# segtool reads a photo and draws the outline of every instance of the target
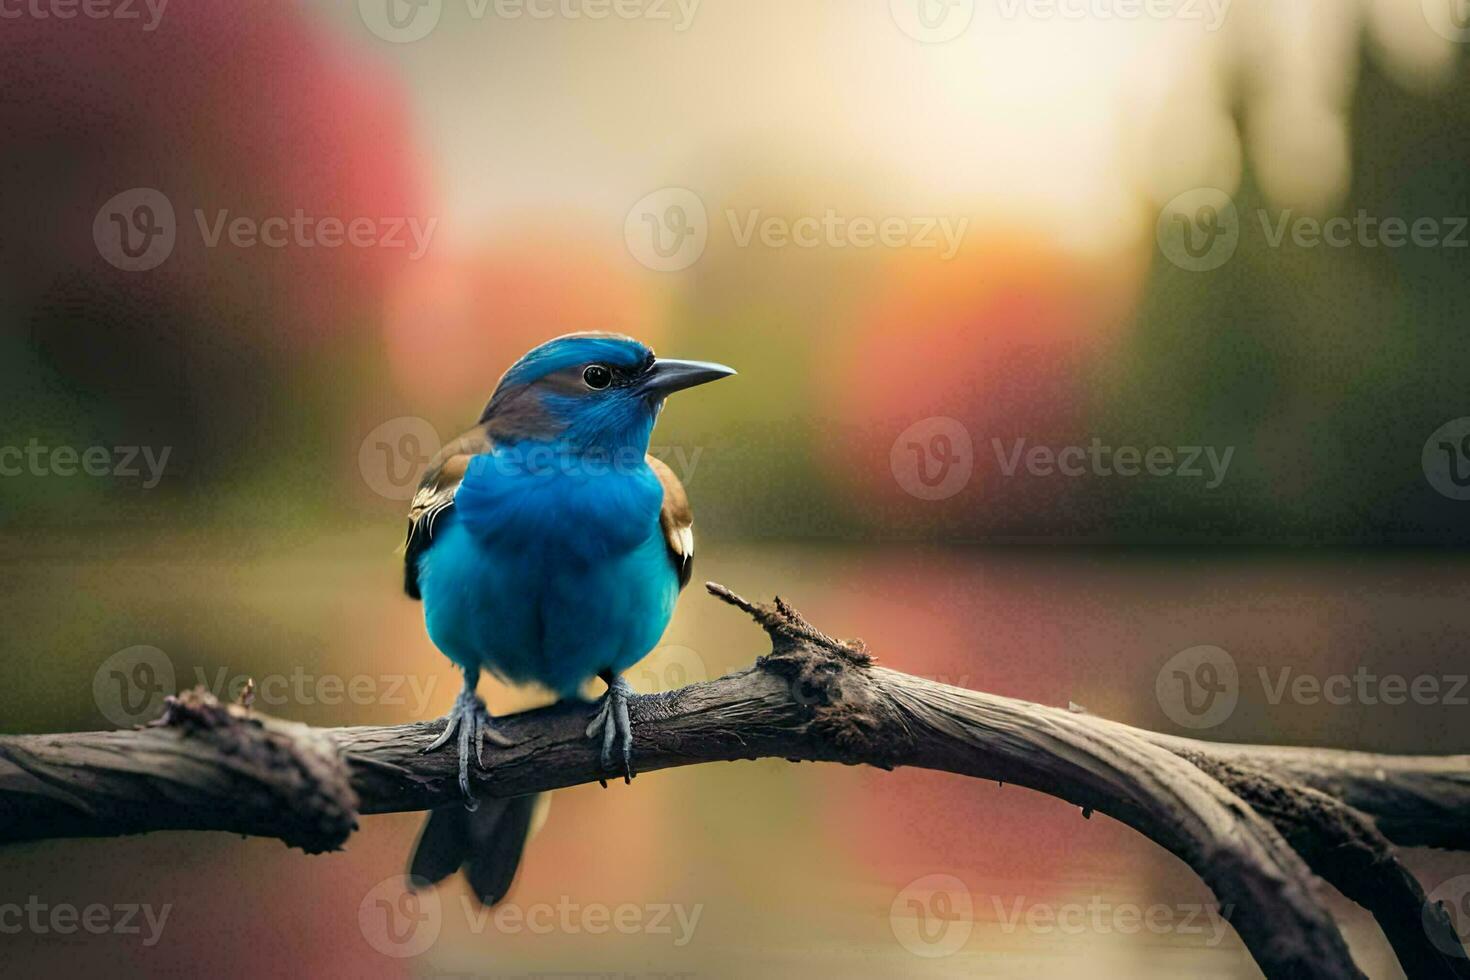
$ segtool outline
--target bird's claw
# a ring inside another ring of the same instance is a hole
[[[628,683],[621,677],[614,677],[608,684],[608,689],[600,702],[599,707],[586,730],[587,738],[601,739],[600,763],[604,772],[614,772],[613,749],[615,740],[620,741],[624,779],[629,783],[635,774],[632,761],[632,731],[628,705],[635,695]]]
[[[494,719],[471,688],[460,693],[446,720],[445,728],[431,743],[422,749],[422,753],[432,752],[444,746],[458,733],[459,785],[468,809],[475,810],[479,804],[471,791],[469,777],[469,761],[472,747],[477,766],[484,771],[483,748],[484,742],[489,741],[501,749],[515,744],[494,728]]]

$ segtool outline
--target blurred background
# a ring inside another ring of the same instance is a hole
[[[0,730],[17,734],[134,724],[154,715],[164,693],[201,682],[226,696],[254,677],[262,710],[320,725],[395,723],[443,714],[459,683],[398,586],[405,503],[428,456],[473,421],[501,371],[530,346],[570,329],[622,330],[668,354],[734,364],[739,379],[672,400],[653,446],[685,481],[699,516],[699,571],[748,595],[782,594],[830,632],[863,637],[888,667],[1200,737],[1435,753],[1470,751],[1464,647],[1470,632],[1470,411],[1466,284],[1470,263],[1470,10],[1462,0],[448,0],[27,2],[0,9],[0,622],[6,624]],[[270,841],[172,834],[15,847],[0,870],[0,942],[16,970],[124,974],[510,976],[1258,976],[1234,933],[1212,929],[1212,898],[1181,864],[1118,824],[1030,792],[921,772],[886,773],[769,761],[645,774],[632,786],[559,792],[510,901],[520,913],[573,908],[545,932],[477,916],[458,880],[414,901],[400,887],[419,815],[368,818],[343,854],[308,858]],[[647,692],[726,673],[763,652],[760,633],[694,588],[632,683]],[[150,907],[160,927],[61,930],[5,907]],[[1370,976],[1399,975],[1372,920],[1338,900],[1333,907]],[[1470,895],[1470,858],[1409,853],[1431,893]],[[1230,690],[1203,710],[1171,678],[1206,661]],[[1434,679],[1434,697],[1393,698],[1386,677]],[[487,682],[480,688],[497,713],[539,702]],[[635,926],[597,930],[582,911],[626,907]],[[1282,683],[1355,678],[1339,698]]]

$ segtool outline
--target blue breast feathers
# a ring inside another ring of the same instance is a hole
[[[677,572],[669,557],[658,518],[664,491],[640,455],[635,462],[558,455],[545,444],[530,444],[473,458],[455,497],[455,504],[419,564],[427,627],[434,642],[456,662],[484,667],[510,682],[540,684],[568,697],[602,670],[622,671],[646,655],[658,642],[672,614],[678,591]]]
[[[585,561],[602,560],[631,550],[657,529],[663,494],[661,484],[640,453],[589,455],[572,453],[546,443],[527,442],[473,458],[454,500],[459,519],[471,534],[486,543],[520,546],[538,542]]]

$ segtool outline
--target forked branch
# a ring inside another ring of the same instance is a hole
[[[878,667],[860,642],[838,641],[816,629],[786,603],[755,604],[711,583],[710,592],[749,613],[770,635],[772,651],[743,671],[634,702],[635,751],[640,771],[709,762],[764,758],[929,768],[1025,786],[1122,821],[1182,858],[1205,882],[1268,977],[1357,977],[1343,937],[1318,897],[1320,876],[1375,913],[1410,976],[1470,976],[1443,910],[1423,908],[1423,891],[1392,855],[1390,842],[1451,848],[1470,847],[1470,757],[1403,757],[1314,749],[1214,744],[1153,733],[1082,713],[956,688]],[[358,815],[428,809],[458,800],[454,754],[420,754],[435,724],[317,729],[252,713],[197,690],[174,697],[160,722],[139,730],[0,737],[0,842],[75,836],[108,836],[169,829],[217,830],[276,837],[311,853],[339,848],[356,827]],[[495,750],[476,788],[483,795],[518,795],[598,780],[597,752],[585,737],[585,707],[562,704],[499,719],[513,747]]]

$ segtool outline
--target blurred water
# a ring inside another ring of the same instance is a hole
[[[1256,976],[1233,933],[1211,934],[1210,894],[1175,860],[1122,826],[1037,794],[930,773],[761,762],[645,774],[630,788],[581,787],[556,794],[549,821],[532,844],[512,903],[529,917],[520,926],[467,912],[459,883],[439,889],[434,940],[410,957],[386,956],[370,921],[376,885],[401,871],[419,816],[371,817],[343,854],[308,858],[272,842],[169,833],[125,840],[48,842],[9,849],[0,878],[0,902],[171,906],[159,936],[22,929],[3,943],[22,972],[88,967],[118,975],[181,974],[205,958],[222,975],[513,974],[545,970],[849,976]],[[1228,653],[1238,675],[1235,709],[1201,737],[1315,743],[1400,751],[1470,751],[1466,708],[1450,697],[1470,621],[1464,561],[1440,556],[1335,554],[1311,558],[1112,552],[929,551],[704,545],[698,572],[754,597],[780,592],[827,630],[864,637],[885,666],[1055,705],[1075,701],[1104,716],[1187,734],[1156,678],[1177,652],[1206,644]],[[118,534],[11,540],[0,572],[8,683],[0,687],[0,715],[8,732],[94,728],[127,707],[98,669],[120,651],[141,646],[156,679],[228,689],[253,676],[260,709],[317,724],[390,723],[442,714],[454,696],[458,678],[423,636],[418,607],[399,596],[391,528],[259,541],[234,533],[141,537]],[[662,647],[632,673],[641,690],[663,689],[742,667],[764,648],[758,630],[696,588],[686,593]],[[1296,678],[1351,675],[1441,678],[1442,704],[1308,703]],[[1395,975],[1376,927],[1353,909],[1338,908],[1370,976]],[[1411,858],[1431,888],[1470,864],[1419,853]],[[641,909],[637,931],[626,935],[596,917],[626,904]],[[537,698],[485,684],[492,710],[509,711]],[[543,935],[530,929],[537,910],[557,923]],[[647,910],[666,905],[667,933]],[[693,918],[683,944],[676,909]],[[1151,907],[1159,929],[1138,924]]]

